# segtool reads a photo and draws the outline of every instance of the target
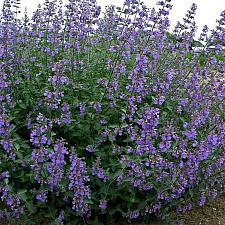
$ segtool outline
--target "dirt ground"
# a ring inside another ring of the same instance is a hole
[[[198,207],[183,215],[178,216],[177,219],[184,222],[184,225],[225,225],[225,194],[219,196],[216,200],[209,203],[208,203],[202,207]]]
[[[202,207],[197,207],[190,211],[184,214],[180,215],[175,215],[170,219],[166,221],[152,221],[148,224],[151,225],[182,225],[225,225],[225,192],[224,194],[220,196],[213,201],[209,202],[205,205]],[[24,223],[20,223],[14,224],[8,222],[0,219],[0,225],[24,225]],[[142,224],[132,223],[129,225],[148,225],[146,224]],[[123,222],[123,225],[128,224]],[[39,225],[43,225],[41,224],[36,224]],[[119,225],[118,223],[115,225]],[[105,224],[103,225],[107,225],[109,224]],[[182,222],[180,223],[177,222]],[[25,224],[28,225],[30,224]]]
[[[202,207],[197,207],[186,213],[181,215],[175,215],[169,221],[161,222],[163,221],[158,221],[155,223],[151,223],[148,225],[174,225],[172,224],[183,225],[225,225],[225,194],[222,194],[213,201],[209,202]],[[176,221],[180,222],[182,223],[176,223]]]

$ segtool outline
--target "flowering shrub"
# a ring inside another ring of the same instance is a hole
[[[107,7],[105,13],[101,16],[101,9],[94,0],[70,0],[64,8],[62,1],[48,0],[34,12],[31,19],[25,14],[21,20],[17,15],[18,1],[5,0],[2,12],[0,26],[0,172],[1,218],[8,217],[25,218],[37,214],[44,215],[46,219],[57,224],[69,223],[77,224],[81,219],[98,225],[98,217],[121,215],[129,220],[150,215],[164,217],[172,211],[183,212],[190,209],[195,205],[203,205],[209,197],[215,198],[218,193],[224,192],[225,188],[224,170],[225,166],[225,120],[224,113],[225,85],[224,81],[225,63],[220,57],[225,37],[225,11],[222,12],[216,29],[209,33],[206,25],[198,39],[206,43],[201,53],[194,53],[193,41],[195,37],[196,25],[194,20],[196,5],[192,5],[182,23],[178,22],[172,33],[169,33],[170,23],[168,16],[172,8],[171,0],[158,1],[158,7],[149,9],[140,0],[126,0],[122,8],[113,6]],[[207,48],[209,42],[217,49],[213,52]]]

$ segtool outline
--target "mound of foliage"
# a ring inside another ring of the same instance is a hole
[[[170,24],[168,17],[172,8],[171,0],[158,1],[156,8],[148,8],[139,0],[126,0],[122,7],[108,6],[104,14],[94,0],[69,0],[68,5],[63,5],[62,1],[48,0],[34,12],[30,19],[26,13],[20,20],[18,16],[19,1],[4,0],[0,23],[0,175],[1,218],[20,218],[34,224],[39,224],[34,215],[41,215],[51,224],[78,224],[82,221],[89,224],[99,224],[105,218],[122,216],[129,221],[153,216],[164,218],[173,210],[184,212],[196,205],[203,205],[208,198],[212,198],[225,190],[225,115],[224,111],[225,85],[224,81],[225,63],[219,58],[225,38],[225,11],[222,12],[216,29],[209,32],[206,25],[198,41],[206,41],[202,53],[193,53],[192,46],[196,30],[195,17],[196,5],[192,5],[182,23],[178,22],[171,35],[169,32]],[[207,42],[216,47],[213,54],[208,48]]]

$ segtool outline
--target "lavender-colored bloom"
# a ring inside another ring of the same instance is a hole
[[[100,167],[100,165],[93,165],[92,170],[92,174],[93,176],[97,176],[97,177],[105,182],[109,179],[107,175],[106,174],[106,173],[103,168]]]
[[[206,197],[204,193],[202,193],[199,200],[199,205],[202,206],[204,205],[206,201]]]
[[[69,83],[69,79],[67,77],[63,76],[58,76],[54,75],[56,76],[50,76],[48,79],[49,83],[51,81],[53,85],[57,86],[55,85],[61,85],[68,84]]]
[[[56,221],[57,225],[64,225],[64,211],[61,211]]]
[[[189,140],[194,140],[196,138],[197,134],[196,130],[194,129],[190,130],[185,131],[185,135],[187,136]]]
[[[37,193],[36,198],[37,200],[43,202],[47,202],[47,197],[48,191],[46,190],[41,190]]]
[[[12,215],[18,218],[24,213],[24,206],[23,206],[21,198],[17,195],[13,193],[12,189],[9,185],[5,185],[3,181],[2,183],[1,181],[0,188],[1,201],[4,202],[8,205],[12,212]],[[4,174],[1,175],[5,177],[8,177],[8,173],[6,173]]]
[[[85,105],[81,103],[80,102],[80,107],[79,108],[81,117],[82,116],[84,116],[86,111]]]
[[[101,104],[98,102],[92,104],[93,110],[94,108],[96,112],[101,112],[102,108],[101,109]]]
[[[105,199],[101,199],[99,204],[99,208],[103,209],[103,210],[107,208],[107,201]]]
[[[127,213],[126,217],[130,220],[132,220],[137,219],[140,215],[140,211],[139,210],[135,210],[133,211],[132,211],[128,213]]]
[[[64,144],[63,140],[57,140],[55,144],[54,143],[54,147],[53,151],[48,154],[49,161],[50,159],[52,163],[47,166],[47,169],[50,174],[49,178],[48,179],[48,183],[50,187],[51,192],[52,191],[56,188],[58,188],[58,186],[64,175],[63,168],[66,163],[65,158],[65,157],[68,153],[68,150],[65,146],[64,148],[65,142]]]
[[[53,109],[58,109],[63,97],[64,97],[64,93],[63,91],[59,91],[57,90],[53,92],[48,90],[46,90],[44,94],[45,98],[45,103],[48,108]]]
[[[30,138],[30,142],[34,144],[36,146],[40,147],[46,145],[50,145],[51,143],[51,141],[47,136],[48,131],[52,128],[52,122],[47,118],[41,114],[39,114],[36,119],[38,123],[34,127],[33,125],[33,130],[31,131]]]
[[[69,180],[69,184],[68,188],[72,191],[74,195],[72,204],[73,204],[72,208],[77,212],[82,215],[88,213],[90,209],[89,205],[85,202],[86,199],[90,199],[91,197],[91,192],[90,187],[86,184],[89,180],[89,177],[86,175],[87,171],[85,162],[81,159],[79,158],[75,155],[71,153],[70,158],[71,165],[70,168]]]
[[[94,147],[92,145],[88,145],[87,147],[86,145],[86,149],[85,147],[86,151],[91,152],[89,153],[95,152]]]
[[[11,140],[10,129],[12,129],[13,125],[9,123],[8,118],[8,116],[4,113],[3,112],[0,116],[0,138],[3,140],[0,140],[0,143],[5,151],[11,159],[15,159],[15,154],[13,150],[13,140]]]
[[[66,124],[70,124],[71,122],[71,117],[70,108],[69,104],[65,103],[63,103],[62,107],[61,111],[62,110],[61,114],[61,118],[59,119],[58,124],[64,123]]]

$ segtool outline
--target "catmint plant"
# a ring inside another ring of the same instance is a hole
[[[140,0],[125,0],[122,7],[111,5],[103,11],[95,0],[70,0],[64,5],[62,0],[45,0],[43,5],[39,5],[31,17],[26,14],[19,16],[19,0],[5,0],[0,16],[0,218],[14,218],[39,224],[37,217],[51,223],[62,224],[96,223],[118,216],[130,221],[155,216],[164,219],[172,212],[183,213],[197,206],[202,206],[210,199],[214,199],[225,190],[224,170],[225,166],[225,103],[225,82],[224,78],[225,64],[224,52],[225,10],[220,13],[215,30],[210,30],[206,24],[198,38],[196,35],[197,26],[195,19],[197,4],[192,4],[183,19],[171,30],[169,16],[173,11],[172,0],[160,0],[155,7],[149,8]],[[196,51],[196,43],[203,42],[201,50]]]

